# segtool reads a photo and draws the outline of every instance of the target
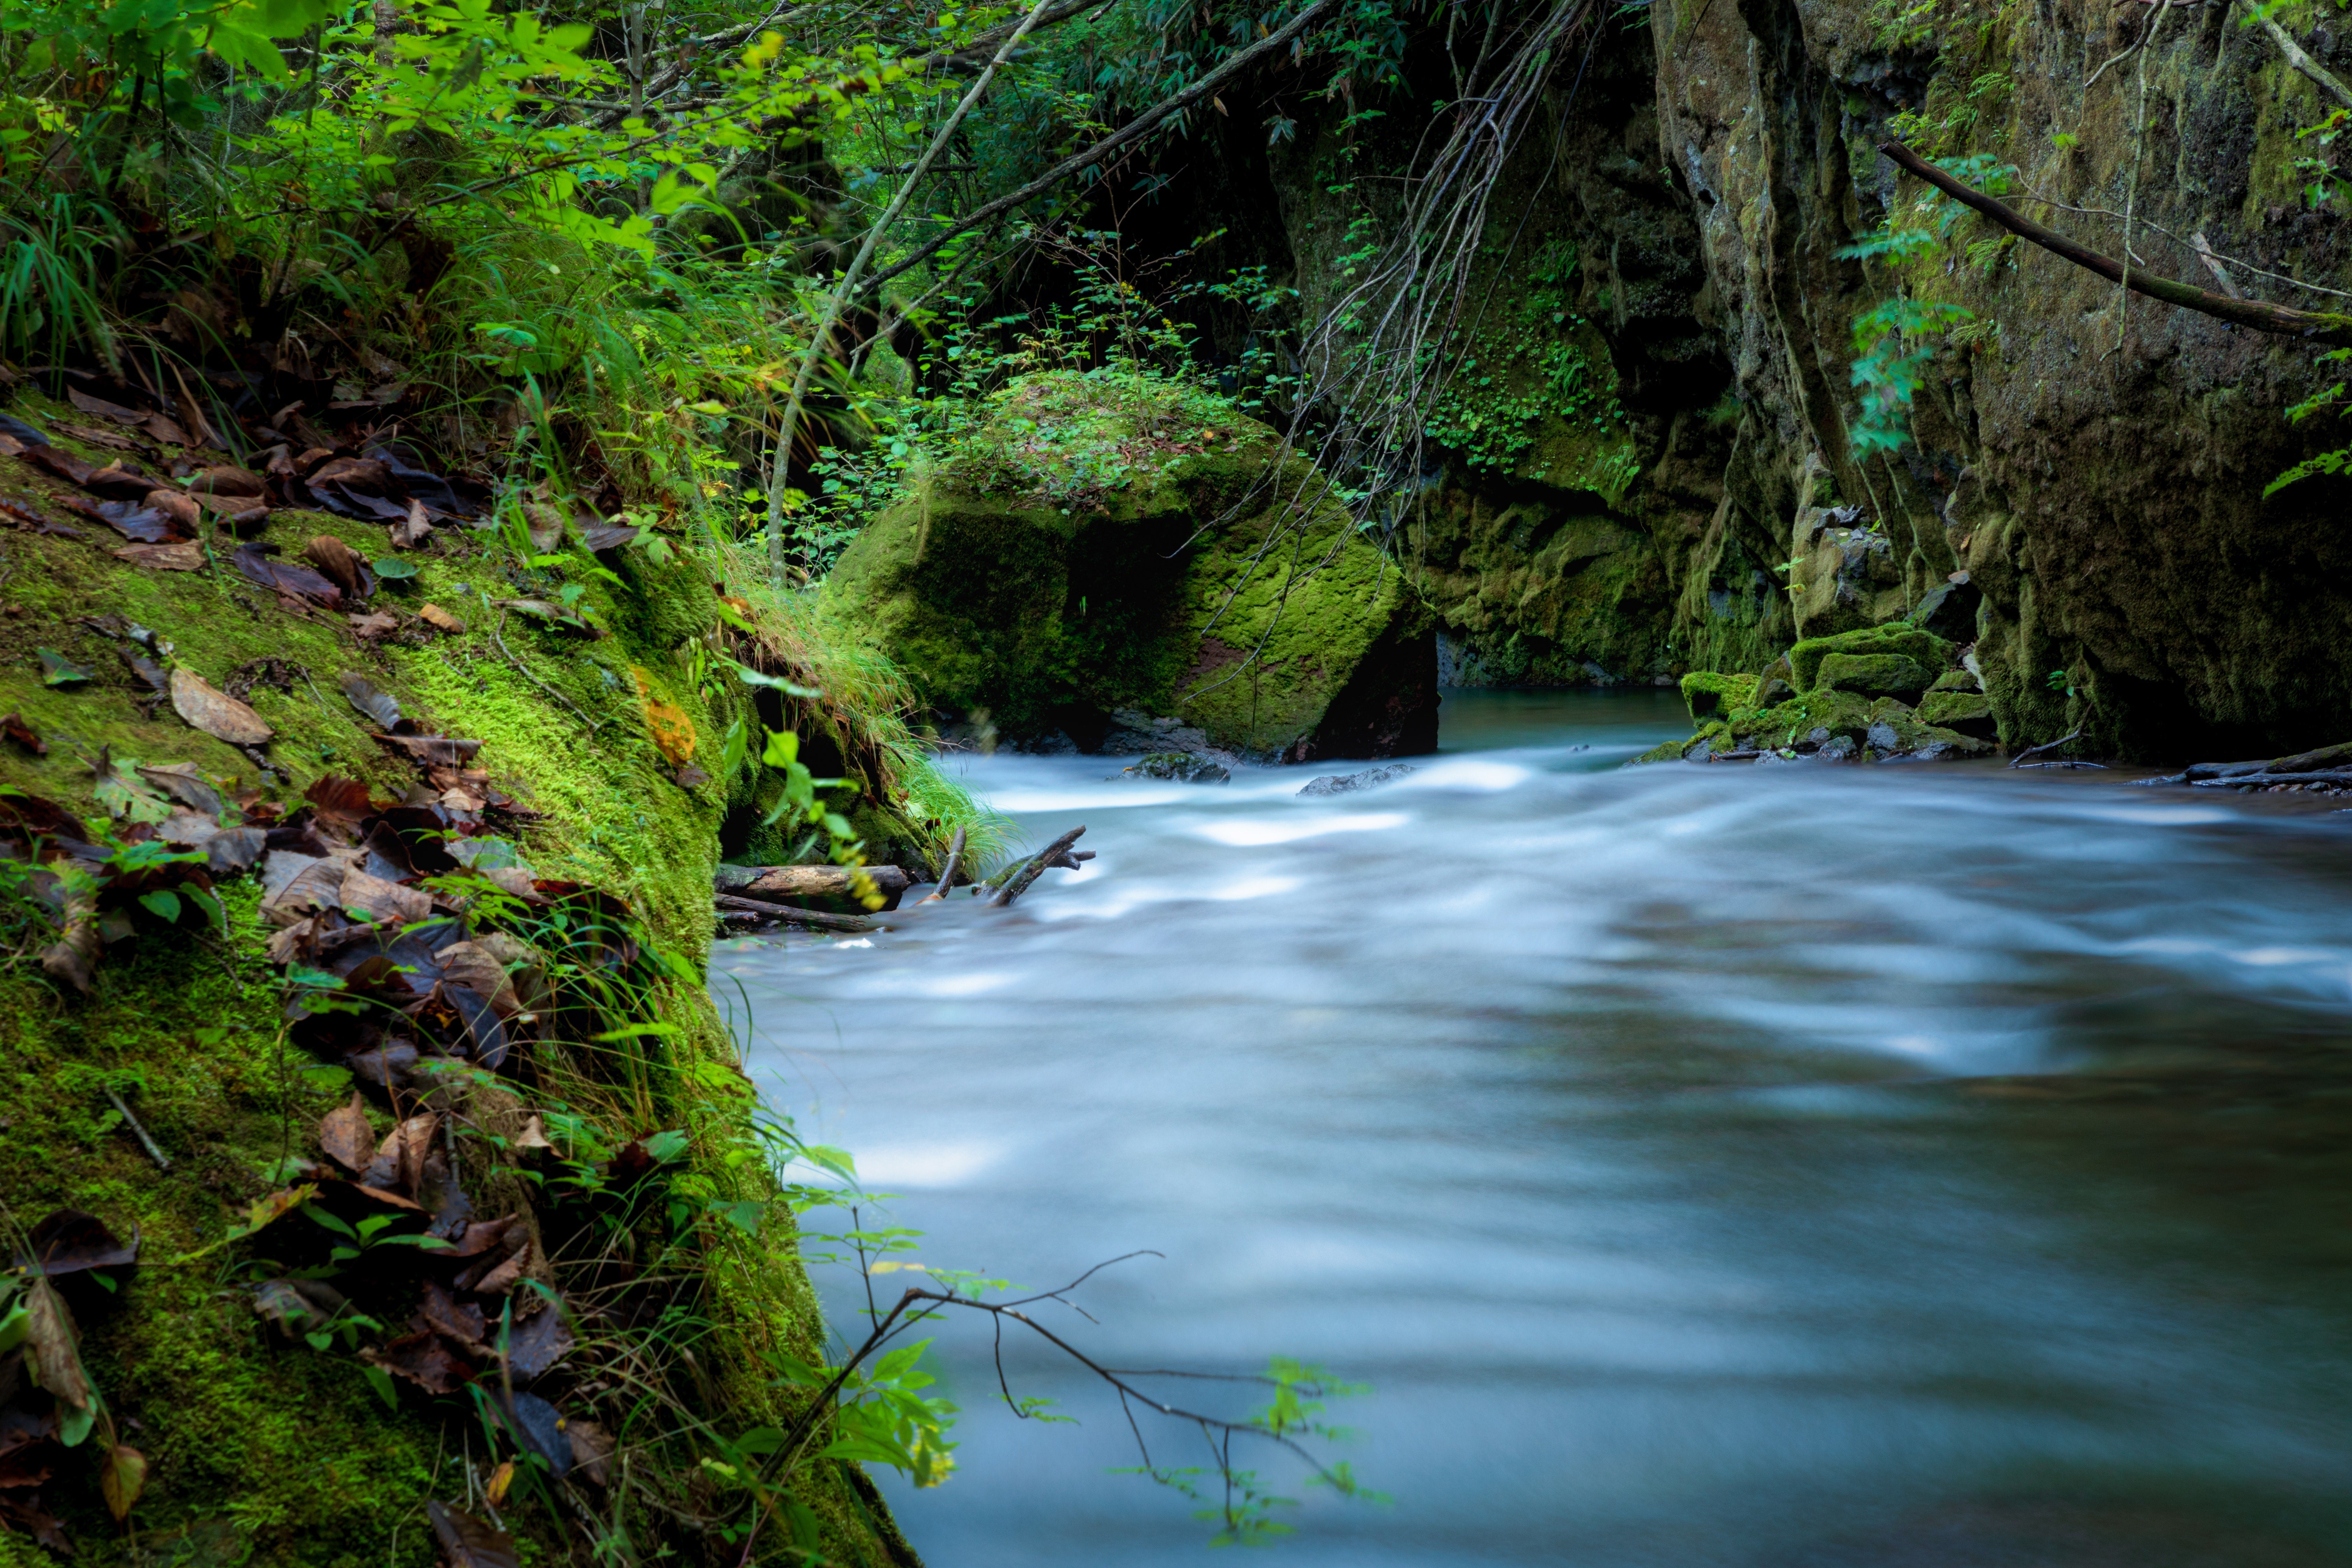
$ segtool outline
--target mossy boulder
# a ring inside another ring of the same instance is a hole
[[[1833,636],[1800,640],[1789,652],[1791,683],[1800,692],[1810,692],[1821,684],[1822,662],[1832,655],[1863,656],[1895,655],[1915,661],[1927,669],[1929,680],[1949,664],[1956,651],[1953,643],[1921,628],[1898,622],[1859,628]]]
[[[1749,706],[1757,683],[1757,676],[1710,672],[1695,672],[1683,677],[1679,686],[1694,723],[1727,714]]]
[[[1055,373],[1024,378],[993,396],[981,423],[912,474],[902,498],[872,520],[824,584],[822,605],[904,667],[927,702],[950,718],[982,720],[1007,739],[1066,733],[1093,750],[1118,709],[1179,717],[1221,748],[1264,757],[1387,756],[1435,747],[1435,638],[1393,564],[1360,535],[1315,469],[1223,402],[1161,380]]]
[[[1816,689],[1854,692],[1864,695],[1917,695],[1932,682],[1936,673],[1916,660],[1897,653],[1832,653],[1822,658],[1816,674]]]
[[[1990,699],[1979,691],[1938,690],[1927,693],[1916,710],[1923,722],[1986,740],[1994,739],[1998,729]]]

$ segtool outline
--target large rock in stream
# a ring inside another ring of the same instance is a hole
[[[1100,749],[1141,715],[1179,721],[1214,747],[1265,761],[1384,757],[1434,750],[1437,699],[1434,635],[1398,574],[1329,494],[1328,481],[1264,427],[1173,384],[1051,373],[1023,378],[992,397],[982,425],[911,476],[903,497],[869,523],[826,579],[823,603],[903,666],[940,716],[1007,741]]]

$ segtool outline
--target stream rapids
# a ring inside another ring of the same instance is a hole
[[[2352,1563],[2352,816],[2286,803],[1980,765],[1619,769],[1687,724],[1674,693],[1447,693],[1440,753],[1378,791],[1297,799],[1317,769],[1239,770],[1229,787],[1108,781],[1118,759],[993,755],[964,763],[968,782],[1039,842],[1082,822],[1097,859],[1047,877],[1012,911],[951,905],[867,938],[723,943],[713,966],[719,1000],[751,1026],[754,1079],[810,1141],[849,1147],[867,1191],[896,1194],[863,1219],[925,1231],[922,1258],[1045,1288],[1138,1247],[1160,1252],[1108,1269],[1042,1320],[1113,1365],[1248,1372],[1284,1353],[1373,1385],[1332,1411],[1357,1436],[1339,1451],[1391,1505],[1339,1502],[1271,1455],[1255,1467],[1299,1506],[1278,1556],[1302,1565],[1557,1563],[1599,1568],[2302,1565]],[[1078,1426],[1017,1422],[998,1399],[985,1322],[933,1325],[942,1389],[961,1406],[957,1473],[923,1492],[877,1472],[905,1531],[935,1568],[1199,1563],[1210,1531],[1183,1498],[1109,1468],[1139,1462],[1117,1402],[1044,1346],[1006,1339],[1013,1392],[1051,1397]],[[855,1337],[866,1297],[854,1269],[814,1269],[836,1331]],[[1202,1464],[1198,1437],[1146,1425],[1155,1462]],[[1248,1399],[1198,1383],[1171,1392],[1240,1415]]]

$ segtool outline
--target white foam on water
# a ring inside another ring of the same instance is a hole
[[[1359,813],[1299,820],[1276,821],[1260,818],[1242,818],[1197,824],[1190,830],[1195,837],[1230,847],[1255,847],[1288,843],[1336,834],[1390,830],[1405,826],[1412,818],[1404,812]]]

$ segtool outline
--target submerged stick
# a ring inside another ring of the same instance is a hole
[[[838,915],[724,893],[714,894],[714,908],[720,911],[753,914],[780,922],[799,924],[814,928],[863,932],[877,929],[873,921],[864,917]]]
[[[2030,748],[2019,753],[2010,765],[2013,769],[2024,765],[2028,759],[2053,751],[2080,738],[2083,732],[2080,728],[2052,742]]]
[[[1048,867],[1066,858],[1069,848],[1087,830],[1083,825],[1066,833],[1024,864],[1009,879],[990,901],[990,908],[1007,908],[1029,889]]]
[[[1898,141],[1880,142],[1878,150],[1899,166],[2020,237],[2141,295],[2261,331],[2311,340],[2337,346],[2352,346],[2352,316],[2311,311],[2224,295],[2151,274],[2093,250],[2031,219],[1992,197],[1977,191],[1932,164]]]
[[[933,891],[919,901],[919,904],[942,900],[953,886],[966,844],[967,836],[965,827],[959,826],[953,835],[944,868]]]

